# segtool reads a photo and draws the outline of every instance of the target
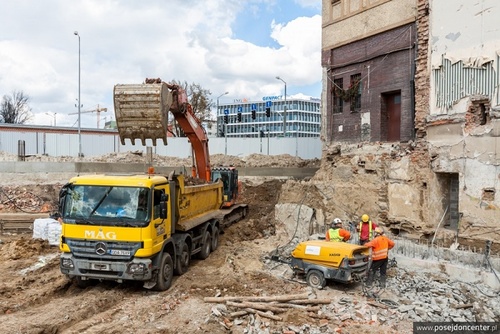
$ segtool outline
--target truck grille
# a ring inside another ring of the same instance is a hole
[[[116,242],[94,241],[89,241],[70,239],[66,239],[66,242],[71,250],[72,254],[76,257],[80,257],[92,259],[107,260],[131,260],[135,254],[137,250],[141,248],[142,243],[138,242]]]

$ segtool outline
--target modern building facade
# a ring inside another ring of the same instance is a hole
[[[262,101],[253,101],[237,102],[219,105],[217,112],[217,121],[218,137],[253,137],[319,137],[321,126],[320,99],[286,99],[281,96],[270,96],[262,98]]]

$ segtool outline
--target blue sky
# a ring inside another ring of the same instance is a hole
[[[224,92],[230,92],[221,98],[221,104],[238,99],[261,100],[263,96],[283,94],[283,83],[274,77],[281,76],[287,83],[287,95],[298,97],[319,97],[321,90],[321,0],[167,0],[132,1],[128,0],[96,0],[76,1],[54,0],[34,1],[0,1],[0,12],[7,13],[0,22],[0,96],[9,95],[15,90],[22,91],[29,96],[33,116],[31,124],[52,125],[55,119],[58,126],[75,126],[77,121],[78,73],[78,38],[73,31],[78,31],[80,39],[81,85],[82,111],[95,110],[98,106],[109,110],[101,115],[100,127],[108,120],[114,119],[112,97],[113,85],[120,83],[141,83],[147,77],[159,77],[165,81],[174,80],[198,84],[211,91],[213,101]],[[82,127],[96,127],[96,113],[82,113]]]

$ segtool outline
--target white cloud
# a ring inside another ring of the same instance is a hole
[[[240,1],[230,0],[183,1],[179,0],[138,2],[111,0],[78,2],[58,0],[47,0],[39,3],[31,1],[0,2],[0,11],[7,14],[0,22],[0,97],[17,89],[30,96],[30,105],[36,116],[31,123],[48,125],[53,122],[53,116],[44,113],[57,113],[57,125],[74,126],[77,116],[67,114],[77,112],[75,106],[78,95],[78,37],[72,33],[78,30],[81,40],[81,94],[82,110],[94,109],[98,104],[112,112],[112,90],[116,83],[140,83],[147,77],[160,77],[166,81],[175,80],[199,83],[211,92],[214,99],[222,92],[230,91],[220,100],[238,98],[260,99],[263,95],[276,95],[282,93],[282,83],[275,79],[276,74],[282,76],[290,86],[308,86],[321,81],[320,52],[321,16],[297,18],[288,22],[273,25],[271,37],[279,44],[278,48],[262,47],[234,37],[231,27],[243,9]],[[82,115],[82,127],[96,127],[96,114]],[[301,1],[302,5],[313,4],[319,1]],[[258,6],[260,1],[254,1],[253,5]]]

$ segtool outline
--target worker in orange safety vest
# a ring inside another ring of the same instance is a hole
[[[386,286],[386,274],[388,262],[388,254],[389,250],[393,248],[396,243],[384,235],[384,231],[380,226],[374,229],[375,234],[375,238],[369,242],[368,242],[363,246],[372,248],[372,262],[367,276],[366,285],[371,286],[373,282],[374,274],[375,276],[376,271],[380,270],[380,287],[385,288]]]
[[[376,224],[370,220],[370,218],[367,214],[363,214],[361,218],[361,223],[360,221],[358,228],[357,226],[357,230],[359,234],[359,244],[362,245],[373,239],[373,232],[376,227],[377,229],[377,224]]]
[[[343,241],[345,242],[349,240],[351,236],[349,231],[346,230],[342,228],[342,223],[341,219],[337,218],[335,218],[332,223],[331,227],[326,233],[326,240],[329,241],[341,242]]]

